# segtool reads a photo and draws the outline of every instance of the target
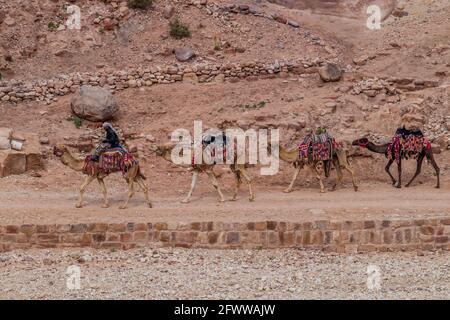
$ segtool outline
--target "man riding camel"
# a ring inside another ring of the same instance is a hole
[[[105,122],[102,127],[106,132],[106,138],[100,143],[99,143],[94,152],[92,156],[92,160],[94,161],[98,161],[100,157],[101,153],[109,149],[117,148],[121,148],[126,153],[126,149],[121,145],[119,137],[117,132],[110,123]]]

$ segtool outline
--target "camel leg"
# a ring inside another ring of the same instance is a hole
[[[129,178],[128,181],[128,186],[129,188],[128,195],[127,199],[123,205],[118,208],[122,209],[126,209],[131,198],[133,197],[134,193],[134,179]]]
[[[436,188],[440,188],[440,169],[435,161],[434,156],[431,150],[429,150],[426,154],[427,158],[431,163],[434,169],[437,177],[437,183]]]
[[[348,163],[347,162],[344,166],[345,169],[351,174],[352,178],[352,182],[354,189],[355,192],[358,191],[358,186],[357,184],[354,170],[352,169]]]
[[[343,178],[343,176],[342,171],[340,166],[339,161],[338,159],[333,159],[333,163],[335,167],[337,176],[337,179],[331,190],[331,191],[335,191],[338,184],[340,184]]]
[[[386,173],[387,172],[391,179],[392,183],[392,185],[395,185],[396,183],[396,181],[392,174],[391,175],[390,168],[394,161],[393,159],[390,159],[387,164],[385,168]]]
[[[149,198],[148,189],[147,185],[145,183],[141,177],[137,177],[136,180],[136,181],[142,190],[144,194],[145,199],[150,209],[151,207],[152,209],[152,204]]]
[[[244,167],[243,167],[239,169],[242,175],[246,181],[248,185],[249,191],[249,201],[254,201],[254,194],[252,188],[251,178],[250,177],[246,171]]]
[[[109,206],[109,202],[107,198],[107,189],[103,179],[101,178],[97,178],[97,179],[99,183],[101,188],[102,188],[102,192],[104,200],[103,204],[102,205],[103,208],[108,208]]]
[[[316,165],[312,165],[311,168],[316,175],[317,180],[318,179],[320,186],[320,193],[325,193],[325,188],[323,182],[322,176],[321,175],[321,171],[318,170],[317,163]]]
[[[398,163],[398,182],[396,186],[396,188],[401,188],[401,181],[402,171],[402,167],[401,158],[400,161]]]
[[[290,184],[283,192],[288,193],[292,192],[294,184],[296,180],[301,169],[301,166],[296,166],[295,169],[293,177]]]
[[[198,179],[198,173],[200,173],[196,170],[194,170],[192,174],[192,176],[191,187],[189,192],[185,199],[184,199],[180,202],[184,203],[188,203],[189,202],[195,187]]]
[[[409,187],[411,184],[415,179],[421,172],[421,169],[422,165],[425,155],[425,153],[421,153],[423,154],[420,154],[417,160],[417,164],[416,171],[414,175],[411,179],[405,186],[405,187]]]
[[[232,198],[231,201],[236,201],[239,191],[241,183],[241,174],[239,170],[234,170],[235,180],[236,183],[234,193]]]
[[[220,202],[225,202],[225,199],[223,194],[221,190],[217,180],[214,172],[212,170],[210,171],[206,171],[207,174],[211,181],[213,186],[217,191],[219,195],[220,199]]]
[[[84,182],[80,188],[79,195],[79,200],[77,204],[76,203],[76,208],[81,208],[82,206],[83,199],[84,193],[87,187],[95,178],[95,176],[87,176]]]

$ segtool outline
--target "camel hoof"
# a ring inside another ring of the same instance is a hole
[[[237,199],[238,198],[234,197],[229,200],[230,201],[237,201]]]
[[[354,189],[355,192],[357,192],[359,188],[357,187],[359,186],[355,186]]]
[[[402,188],[401,185],[396,185],[395,188],[401,189]]]
[[[227,201],[225,199],[221,199],[220,201],[219,199],[219,203],[223,203]]]
[[[109,208],[109,204],[104,204],[103,203],[102,208]]]
[[[120,206],[119,209],[123,210],[127,208],[127,206]]]
[[[292,189],[286,189],[282,191],[285,193],[291,193],[292,191]]]
[[[83,207],[82,204],[76,204],[75,207],[78,208],[82,208]]]
[[[406,186],[405,184],[405,188],[409,188],[410,186],[408,183]]]
[[[254,202],[256,200],[253,198],[249,198],[249,202]]]
[[[440,186],[435,186],[436,189],[440,189]]]
[[[150,208],[154,208],[153,207],[152,203],[148,203],[148,207]]]
[[[190,201],[185,199],[180,202],[184,204],[190,203],[188,202]]]

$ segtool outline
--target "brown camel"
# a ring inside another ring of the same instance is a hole
[[[347,152],[346,150],[341,148],[333,151],[332,160],[318,161],[310,162],[300,158],[298,148],[288,150],[281,146],[279,146],[279,155],[280,159],[289,163],[292,163],[295,169],[294,175],[288,188],[283,191],[287,193],[292,192],[294,184],[301,169],[305,166],[309,167],[316,176],[320,185],[321,193],[325,193],[325,188],[323,183],[322,174],[325,170],[325,175],[328,176],[326,168],[333,164],[336,170],[337,176],[337,180],[331,190],[334,191],[339,183],[342,181],[343,175],[341,169],[341,167],[345,168],[352,176],[352,181],[355,192],[359,190],[357,185],[354,171],[348,161]]]
[[[125,173],[124,177],[128,184],[129,191],[127,199],[120,209],[126,209],[130,200],[134,194],[134,183],[137,183],[143,191],[147,203],[150,208],[152,207],[151,201],[149,200],[148,189],[144,181],[146,178],[141,172],[139,164],[135,164]],[[97,179],[102,189],[104,201],[102,207],[105,208],[109,207],[109,203],[107,197],[107,190],[103,179],[110,174],[108,174],[99,172],[100,170],[95,169],[93,175],[87,175],[84,182],[80,188],[79,200],[76,205],[77,208],[81,208],[83,203],[83,198],[86,188],[93,180]],[[62,163],[74,170],[81,172],[83,169],[85,161],[80,159],[75,158],[67,148],[66,146],[62,145],[54,146],[54,154],[59,157]],[[98,168],[98,162],[93,162],[92,164],[94,168]]]
[[[190,191],[189,191],[187,196],[180,202],[185,203],[189,202],[197,182],[199,173],[203,172],[207,174],[211,181],[213,186],[217,191],[220,198],[220,202],[224,202],[225,199],[217,180],[217,176],[213,169],[215,165],[213,164],[193,164],[189,166],[192,171],[192,178]],[[249,191],[249,201],[254,201],[254,195],[252,188],[251,179],[246,169],[247,164],[237,164],[237,157],[235,157],[234,163],[229,166],[234,175],[236,183],[234,193],[231,201],[237,200],[237,196],[243,176],[248,185]],[[167,144],[163,145],[157,145],[150,147],[154,152],[166,160],[173,163],[172,156],[172,151],[175,145],[171,144]],[[193,148],[190,153],[194,154]]]
[[[414,180],[421,172],[422,164],[425,157],[430,161],[435,170],[437,178],[437,183],[436,188],[440,188],[440,178],[439,176],[440,170],[434,158],[434,154],[432,148],[427,149],[424,146],[417,156],[417,164],[416,171],[414,175],[410,181],[404,187],[409,187]],[[377,145],[371,142],[366,138],[361,138],[353,141],[352,145],[361,147],[362,148],[366,148],[370,151],[388,156],[388,148],[390,143],[383,144],[381,145]],[[385,168],[385,170],[388,174],[392,181],[392,185],[398,188],[401,188],[402,164],[402,160],[401,157],[397,164],[398,168],[398,183],[390,172],[390,168],[394,161],[395,157],[393,149],[392,154]]]

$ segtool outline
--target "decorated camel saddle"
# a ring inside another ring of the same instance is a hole
[[[311,134],[305,137],[303,141],[299,145],[299,156],[301,159],[305,159],[309,161],[320,161],[331,160],[333,153],[338,147],[338,145],[333,137],[331,137],[327,132],[319,134]]]
[[[425,138],[420,130],[408,130],[404,128],[399,128],[394,136],[391,140],[388,146],[387,157],[390,159],[396,160],[398,162],[402,159],[407,159],[412,158],[416,159],[418,156],[424,149],[427,150],[431,149],[431,142],[426,138]]]
[[[132,154],[128,152],[124,149],[120,147],[116,148],[108,149],[102,152],[99,158],[98,162],[92,161],[92,155],[86,156],[83,169],[83,173],[90,175],[94,175],[98,173],[108,174],[116,172],[121,172],[124,174],[134,165],[138,164],[138,161],[134,158]]]
[[[216,162],[217,158],[222,159],[221,164],[226,163],[227,159],[233,160],[236,156],[236,144],[233,148],[229,147],[229,141],[228,137],[224,134],[218,135],[205,135],[202,139],[203,162],[210,164],[220,164]],[[192,154],[192,165],[196,164],[195,163],[195,154]]]

